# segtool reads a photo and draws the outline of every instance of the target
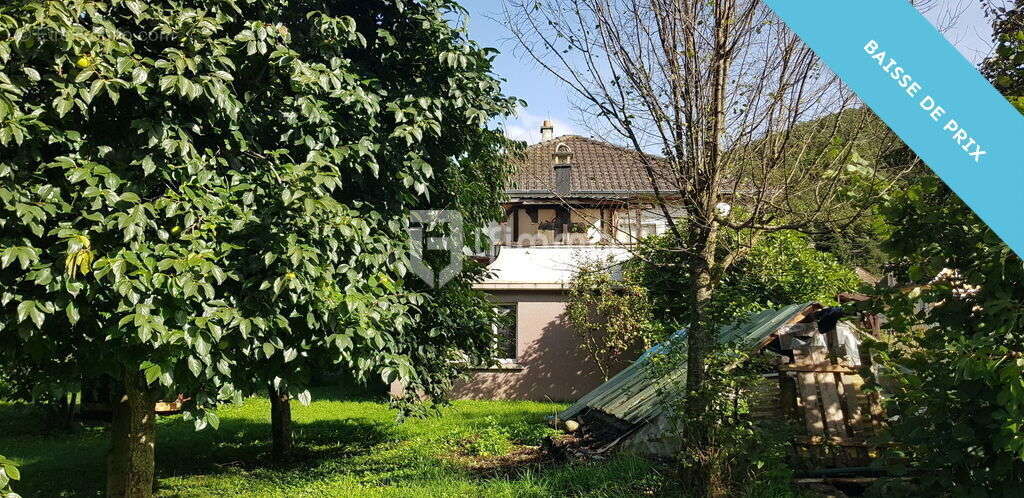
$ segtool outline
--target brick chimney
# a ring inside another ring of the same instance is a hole
[[[549,120],[545,120],[542,125],[540,129],[541,135],[541,140],[544,141],[550,140],[554,138],[553,131],[553,123]]]

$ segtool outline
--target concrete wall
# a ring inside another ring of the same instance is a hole
[[[569,328],[565,314],[566,296],[565,291],[547,290],[489,291],[496,303],[518,303],[517,318],[518,323],[516,364],[497,369],[476,371],[469,380],[458,385],[452,395],[457,398],[470,399],[506,399],[568,401],[577,399],[602,383],[603,379],[581,352],[578,339]]]

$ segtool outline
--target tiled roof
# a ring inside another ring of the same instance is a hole
[[[565,144],[572,152],[570,181],[571,191],[568,195],[637,193],[652,192],[652,186],[643,161],[644,156],[654,163],[660,190],[673,190],[673,173],[669,165],[664,159],[651,155],[643,155],[633,150],[577,135],[564,135],[527,147],[523,161],[519,163],[509,193],[514,194],[552,194],[555,190],[555,175],[553,155],[560,144]]]

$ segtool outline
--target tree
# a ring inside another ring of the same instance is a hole
[[[688,271],[689,342],[687,391],[697,392],[705,374],[704,357],[717,327],[711,305],[725,272],[767,233],[785,230],[809,230],[816,225],[840,226],[855,222],[868,208],[859,207],[844,186],[853,178],[865,180],[857,193],[858,202],[884,194],[895,171],[884,174],[873,167],[875,158],[857,159],[853,145],[860,126],[853,126],[854,133],[838,134],[838,126],[817,125],[795,130],[799,124],[829,115],[844,117],[860,105],[856,98],[776,16],[758,0],[698,1],[549,0],[539,1],[511,0],[507,23],[524,49],[571,90],[585,121],[596,124],[594,132],[631,147],[648,172],[654,205],[668,220],[669,231],[680,245],[670,250],[686,253]],[[685,229],[671,218],[674,205],[686,213]],[[725,201],[735,206],[728,216],[721,215],[718,205]],[[721,240],[725,230],[737,233],[729,247]],[[662,164],[644,152],[662,153]],[[699,416],[699,400],[688,408]]]
[[[935,176],[923,178],[893,199],[885,211],[897,229],[885,246],[894,261],[893,270],[908,285],[895,289],[882,289],[871,310],[884,314],[888,322],[880,343],[872,346],[880,364],[886,367],[878,379],[887,394],[887,413],[894,418],[889,433],[904,449],[897,457],[899,462],[909,462],[910,470],[920,471],[923,490],[988,495],[1012,494],[1024,484],[1024,433],[1019,423],[1024,415],[1024,395],[1020,394],[1024,352],[1020,325],[1024,316],[1024,264],[950,189]]]
[[[920,489],[915,492],[991,496],[1017,494],[1024,484],[1024,400],[1021,381],[1024,362],[1024,262],[937,177],[931,174],[918,176],[910,187],[899,191],[885,206],[884,213],[895,230],[884,246],[893,262],[892,270],[905,285],[897,289],[881,289],[873,311],[884,313],[888,321],[881,341],[873,346],[879,363],[886,368],[875,381],[885,387],[888,402],[886,409],[892,421],[889,434],[903,449],[896,457],[904,469],[919,474]],[[1024,76],[1019,63],[1024,53],[1024,6],[1018,1],[1012,9],[991,9],[996,53],[982,64],[982,70],[1019,110],[1024,111],[1020,82]]]
[[[569,299],[565,314],[573,326],[572,330],[581,340],[582,349],[597,368],[605,380],[615,373],[615,367],[620,367],[630,360],[626,355],[647,348],[664,333],[656,329],[652,314],[652,307],[645,288],[629,278],[615,279],[609,268],[609,262],[598,260],[584,263],[578,268],[569,285]]]
[[[490,202],[503,178],[482,162],[500,152],[501,134],[486,126],[491,117],[511,113],[518,101],[501,95],[499,82],[490,75],[492,51],[480,48],[446,20],[460,9],[450,0],[414,3],[397,0],[352,3],[251,0],[240,6],[229,0],[139,2],[134,0],[45,2],[19,0],[0,7],[0,293],[0,338],[5,364],[24,364],[64,382],[109,375],[116,392],[107,488],[110,496],[150,496],[154,469],[154,401],[168,394],[187,393],[197,429],[220,424],[211,407],[265,389],[276,378],[284,379],[288,392],[304,392],[305,373],[330,357],[364,375],[373,372],[414,377],[432,373],[412,365],[416,326],[428,294],[406,278],[407,213],[414,208]],[[453,201],[435,180],[469,177],[462,187],[473,194]],[[489,205],[474,221],[497,208]]]

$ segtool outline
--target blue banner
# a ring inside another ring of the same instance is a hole
[[[1024,118],[907,0],[824,1],[785,0],[764,0],[778,15],[941,178],[1020,256],[1024,256]]]

